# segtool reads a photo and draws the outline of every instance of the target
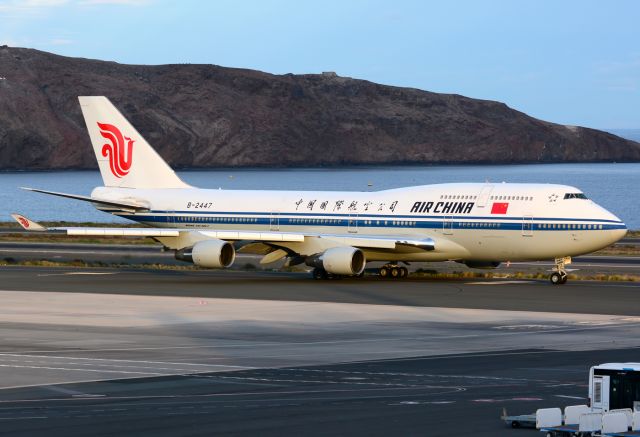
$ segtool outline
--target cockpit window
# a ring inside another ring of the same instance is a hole
[[[564,195],[564,199],[587,199],[587,197],[582,193],[567,193]]]

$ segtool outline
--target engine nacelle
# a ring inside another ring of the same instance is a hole
[[[463,262],[467,267],[477,269],[494,269],[498,267],[501,263],[502,262],[496,261],[480,261],[468,260]]]
[[[363,272],[366,264],[366,260],[363,252],[359,249],[347,246],[345,247],[336,247],[328,249],[324,252],[318,255],[313,256],[306,259],[305,263],[310,266],[323,269],[330,273],[340,275],[350,275],[348,276],[358,275]]]
[[[212,239],[198,242],[191,248],[178,250],[175,255],[176,259],[191,262],[198,266],[208,268],[226,268],[232,265],[235,259],[236,254],[233,245],[225,241],[217,239]]]

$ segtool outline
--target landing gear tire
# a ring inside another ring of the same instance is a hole
[[[554,285],[561,285],[566,283],[567,281],[567,274],[565,273],[555,272],[551,274],[549,278],[551,283]]]
[[[550,282],[554,285],[561,285],[566,283],[568,278],[567,271],[566,273],[565,266],[571,263],[571,257],[563,257],[561,258],[555,258],[555,265],[554,272],[549,276]]]
[[[408,275],[408,269],[404,267],[400,267],[399,269],[400,271],[400,278],[406,278]]]
[[[379,274],[380,278],[385,279],[389,277],[390,273],[389,269],[385,266],[384,266],[379,269]]]
[[[328,274],[326,270],[319,268],[314,268],[313,273],[312,271],[313,279],[318,280],[323,280],[328,279]]]
[[[387,264],[379,268],[379,275],[381,279],[400,279],[408,277],[408,270],[404,267],[400,267],[396,265],[392,264]]]

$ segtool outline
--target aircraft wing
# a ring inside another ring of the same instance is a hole
[[[309,239],[319,239],[328,240],[338,245],[351,246],[363,249],[382,249],[393,250],[401,248],[409,248],[429,251],[435,249],[435,243],[433,239],[429,238],[414,239],[401,237],[387,236],[355,235],[281,232],[277,231],[238,231],[183,228],[114,228],[82,227],[56,227],[48,228],[22,215],[13,213],[12,216],[26,231],[58,233],[73,236],[114,236],[129,237],[176,238],[190,234],[199,237],[195,240],[216,239],[231,241],[249,241],[267,243],[277,247],[281,243],[303,243]]]
[[[110,207],[114,207],[129,211],[148,211],[148,205],[133,201],[116,201],[72,194],[50,191],[26,187],[20,187],[24,190],[46,194],[61,197],[90,202],[95,204]]]

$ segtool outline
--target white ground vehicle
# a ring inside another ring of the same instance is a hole
[[[626,408],[640,411],[640,363],[608,363],[591,367],[589,379],[589,396],[591,408],[595,412],[606,412],[610,410]]]
[[[581,405],[567,406],[563,412],[560,408],[546,408],[537,410],[535,415],[507,416],[505,411],[502,418],[505,422],[513,427],[521,427],[532,426],[534,422],[537,429],[546,433],[547,437],[589,437],[640,436],[640,363],[606,363],[590,367],[589,376],[589,405]]]

